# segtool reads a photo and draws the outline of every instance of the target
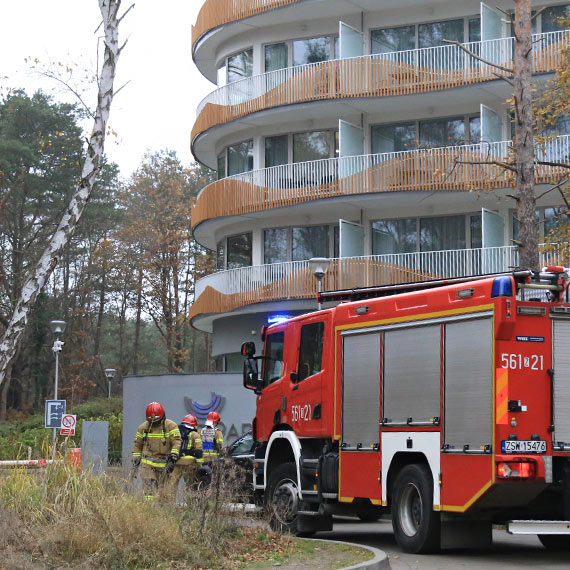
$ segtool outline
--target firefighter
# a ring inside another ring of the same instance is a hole
[[[189,414],[184,417],[179,425],[182,441],[180,458],[176,464],[172,473],[171,480],[173,491],[175,493],[181,478],[183,478],[187,489],[195,482],[197,468],[201,467],[204,461],[201,437],[197,429],[197,419],[193,414]]]
[[[224,445],[223,434],[218,426],[221,420],[220,414],[215,411],[209,412],[204,426],[201,431],[201,438],[203,443],[204,455],[204,461],[210,463],[218,459]]]
[[[153,500],[159,489],[164,483],[167,476],[172,470],[179,457],[181,442],[180,430],[174,421],[166,418],[164,408],[159,402],[151,402],[146,409],[146,416],[147,420],[138,427],[132,452],[132,460],[134,469],[140,465],[144,497],[148,500]]]

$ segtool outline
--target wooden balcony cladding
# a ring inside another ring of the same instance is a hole
[[[509,154],[509,142],[471,145],[342,158],[291,164],[250,172],[219,180],[205,187],[197,198],[192,211],[192,225],[193,229],[202,222],[219,217],[241,215],[284,207],[312,201],[350,195],[390,192],[423,191],[449,191],[490,190],[507,187],[512,180],[512,173],[492,164],[483,164],[493,159],[501,159]],[[570,136],[559,137],[540,150],[549,161],[559,160],[569,154]],[[556,182],[562,173],[560,168],[544,166],[537,169],[537,183]]]
[[[260,111],[285,105],[317,101],[352,98],[382,97],[423,93],[470,85],[497,79],[496,69],[474,59],[454,45],[338,60],[334,60],[275,71],[229,84],[215,91],[204,99],[192,130],[191,139],[193,143],[200,134],[215,126],[228,123]],[[562,50],[570,45],[570,32],[565,31],[534,35],[533,73],[553,72],[562,62]],[[467,48],[505,66],[509,66],[512,52],[512,37],[503,39],[465,44]]]
[[[198,40],[206,33],[218,27],[228,23],[257,15],[264,12],[282,7],[299,2],[301,0],[206,0],[198,15],[196,23],[192,28],[192,44],[194,50]]]

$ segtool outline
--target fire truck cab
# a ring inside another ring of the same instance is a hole
[[[300,534],[332,529],[333,514],[353,514],[366,521],[391,513],[395,537],[402,550],[416,553],[436,551],[443,547],[489,545],[493,524],[506,525],[509,532],[536,534],[547,548],[570,548],[570,309],[567,271],[553,266],[538,273],[526,271],[476,277],[321,293],[320,302],[337,305],[270,326],[265,330],[263,353],[256,357],[254,343],[244,343],[244,386],[258,395],[252,434],[257,442],[254,464],[254,490],[269,509],[272,527]]]

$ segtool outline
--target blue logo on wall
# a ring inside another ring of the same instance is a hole
[[[208,413],[212,411],[216,411],[220,413],[224,406],[226,398],[215,393],[216,392],[211,392],[211,401],[206,405],[200,404],[185,396],[184,398],[184,402],[186,410],[194,415],[200,420],[204,421],[207,417]]]

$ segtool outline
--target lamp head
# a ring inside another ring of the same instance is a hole
[[[330,259],[326,258],[311,258],[309,261],[309,266],[313,274],[317,280],[321,280],[327,272],[330,265]]]
[[[116,369],[109,368],[104,370],[106,378],[109,380],[111,380],[115,377],[116,371]]]
[[[61,320],[54,320],[49,323],[53,334],[56,338],[61,337],[66,327],[66,322]]]

